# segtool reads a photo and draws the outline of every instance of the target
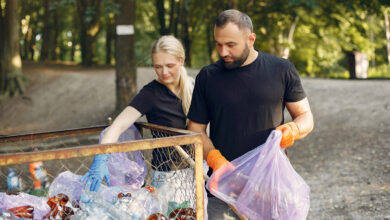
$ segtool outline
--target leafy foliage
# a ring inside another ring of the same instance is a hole
[[[355,51],[367,53],[370,61],[370,69],[377,67],[379,72],[386,69],[381,67],[387,63],[387,55],[383,11],[390,8],[390,2],[383,0],[364,1],[348,0],[341,1],[333,0],[326,1],[312,0],[221,0],[217,1],[213,0],[145,0],[137,1],[135,31],[136,37],[136,62],[138,66],[151,66],[150,52],[153,42],[162,34],[171,34],[181,39],[186,48],[187,54],[188,66],[199,68],[217,60],[218,56],[214,48],[213,29],[214,18],[223,10],[233,8],[246,12],[251,18],[254,25],[254,32],[258,35],[254,46],[260,50],[280,56],[288,57],[296,66],[300,73],[304,75],[325,77],[338,75],[344,76],[347,69],[346,52]],[[97,64],[104,64],[107,56],[107,44],[115,44],[107,41],[108,28],[113,27],[113,16],[118,13],[118,6],[114,0],[101,0],[99,8],[94,4],[85,4],[96,1],[56,0],[50,1],[49,16],[45,13],[44,4],[45,0],[36,1],[30,0],[19,0],[19,13],[22,25],[25,21],[25,26],[21,25],[21,43],[22,59],[28,59],[39,60],[44,42],[43,35],[45,20],[49,18],[49,28],[57,27],[58,32],[55,44],[51,44],[58,55],[47,59],[52,59],[82,63],[85,57],[81,56],[84,47],[89,46],[83,39],[85,35],[93,30],[95,35],[91,39],[95,43],[86,50],[93,50],[92,61]],[[77,16],[77,5],[84,1],[84,11],[81,17]]]

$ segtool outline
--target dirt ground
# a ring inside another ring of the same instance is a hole
[[[295,145],[289,149],[289,156],[294,167],[305,180],[311,188],[311,206],[308,218],[313,220],[322,219],[343,220],[390,219],[390,80],[337,80],[302,78],[315,118],[315,128],[311,134],[303,140],[297,141]],[[24,63],[24,71],[29,79],[30,83],[24,95],[3,101],[0,105],[0,135],[8,135],[68,129],[105,124],[107,118],[114,109],[115,97],[115,70],[111,68],[93,68],[85,69],[77,66],[53,64],[40,64]],[[138,68],[138,89],[155,77],[153,71],[149,68]],[[190,75],[196,75],[197,70],[190,70]]]

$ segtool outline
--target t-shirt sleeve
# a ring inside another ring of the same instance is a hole
[[[129,106],[131,106],[138,110],[142,115],[144,115],[153,109],[154,105],[154,101],[153,103],[154,97],[153,90],[150,86],[146,85],[141,90],[133,99],[130,103]]]
[[[205,89],[206,84],[205,86],[206,81],[205,79],[206,73],[205,75],[204,69],[202,69],[196,78],[195,83],[191,104],[188,115],[187,117],[192,121],[203,124],[207,124],[209,122],[209,118],[207,108],[206,96]]]
[[[305,98],[306,94],[303,88],[300,78],[296,69],[293,64],[289,61],[289,67],[286,73],[286,87],[284,96],[284,100],[287,102],[296,102],[301,100]]]

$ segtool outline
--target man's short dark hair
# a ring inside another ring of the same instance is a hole
[[[229,9],[231,10],[226,10],[220,13],[217,17],[215,22],[215,26],[218,27],[223,27],[228,23],[230,22],[236,24],[241,30],[244,29],[249,29],[252,34],[253,30],[253,26],[252,22],[250,18],[247,14],[244,13],[234,9]]]

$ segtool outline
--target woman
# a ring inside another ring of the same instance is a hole
[[[118,116],[104,134],[101,140],[101,144],[112,143],[117,142],[120,135],[125,131],[141,116],[145,114],[149,123],[182,129],[186,129],[186,116],[190,106],[193,88],[193,78],[189,77],[184,66],[185,54],[184,49],[179,40],[172,36],[164,36],[156,41],[152,49],[152,56],[153,66],[157,75],[157,79],[144,86],[131,102]],[[192,175],[188,173],[189,169],[177,170],[183,167],[173,167],[171,162],[175,162],[173,159],[179,155],[171,148],[154,149],[152,163],[154,171],[152,179],[152,186],[158,188],[163,187],[163,183],[175,178],[180,173],[185,176]],[[87,179],[85,186],[92,191],[97,191],[104,177],[108,185],[110,184],[107,166],[108,154],[96,156],[89,172],[83,176],[82,180]],[[173,199],[177,202],[184,202],[179,199]],[[191,183],[187,177],[187,182]]]

